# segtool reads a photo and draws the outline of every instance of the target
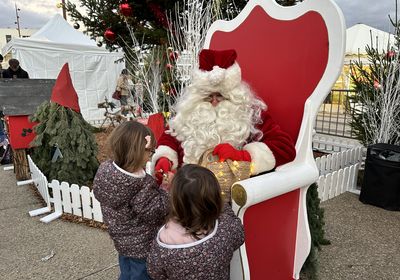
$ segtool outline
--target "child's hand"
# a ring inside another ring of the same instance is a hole
[[[160,187],[165,190],[168,191],[170,190],[172,180],[176,172],[176,170],[172,171],[173,172],[169,171],[169,172],[163,174],[163,179],[161,184]]]
[[[161,185],[163,181],[164,174],[166,174],[170,171],[171,171],[172,166],[172,162],[168,160],[169,159],[165,157],[161,157],[157,162],[155,166],[155,176],[158,184]]]

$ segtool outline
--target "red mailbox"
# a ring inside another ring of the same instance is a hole
[[[35,137],[33,128],[36,124],[29,121],[29,116],[34,114],[40,104],[50,99],[51,92],[56,80],[40,79],[0,79],[0,91],[1,109],[5,117],[10,144],[13,150],[13,155],[14,169],[17,180],[26,180],[30,177],[25,148],[30,148],[30,144]]]
[[[11,147],[15,150],[18,149],[22,149],[29,148],[32,141],[35,138],[36,134],[34,133],[33,126],[37,124],[36,122],[29,122],[29,115],[15,115],[11,116],[6,116],[6,121],[8,125],[9,135],[9,139]]]

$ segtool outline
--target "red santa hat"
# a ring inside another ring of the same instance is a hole
[[[191,86],[199,89],[206,94],[213,92],[220,92],[224,97],[229,97],[229,92],[241,84],[241,69],[236,61],[237,55],[235,50],[219,50],[203,49],[199,55],[199,69],[194,71]]]
[[[51,97],[51,101],[65,107],[70,108],[76,112],[80,113],[80,109],[78,101],[78,96],[73,86],[69,70],[68,63],[65,63],[60,72],[58,76],[55,84],[53,88]]]

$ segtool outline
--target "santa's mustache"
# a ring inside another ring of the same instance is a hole
[[[219,119],[227,119],[235,116],[235,112],[237,108],[237,106],[233,104],[230,100],[222,100],[218,105],[214,107],[210,102],[203,101],[198,103],[190,109],[186,110],[186,112],[181,112],[185,115],[188,115],[192,116],[192,119],[198,119],[200,123],[204,121],[211,122],[215,122]]]

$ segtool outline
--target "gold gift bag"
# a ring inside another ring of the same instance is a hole
[[[227,159],[226,161],[220,162],[218,156],[212,155],[213,149],[209,149],[203,153],[199,160],[199,165],[205,167],[214,173],[219,182],[221,188],[221,192],[222,196],[225,201],[231,201],[231,186],[236,182],[245,179],[249,178],[251,174],[251,162],[245,161],[234,161]]]

